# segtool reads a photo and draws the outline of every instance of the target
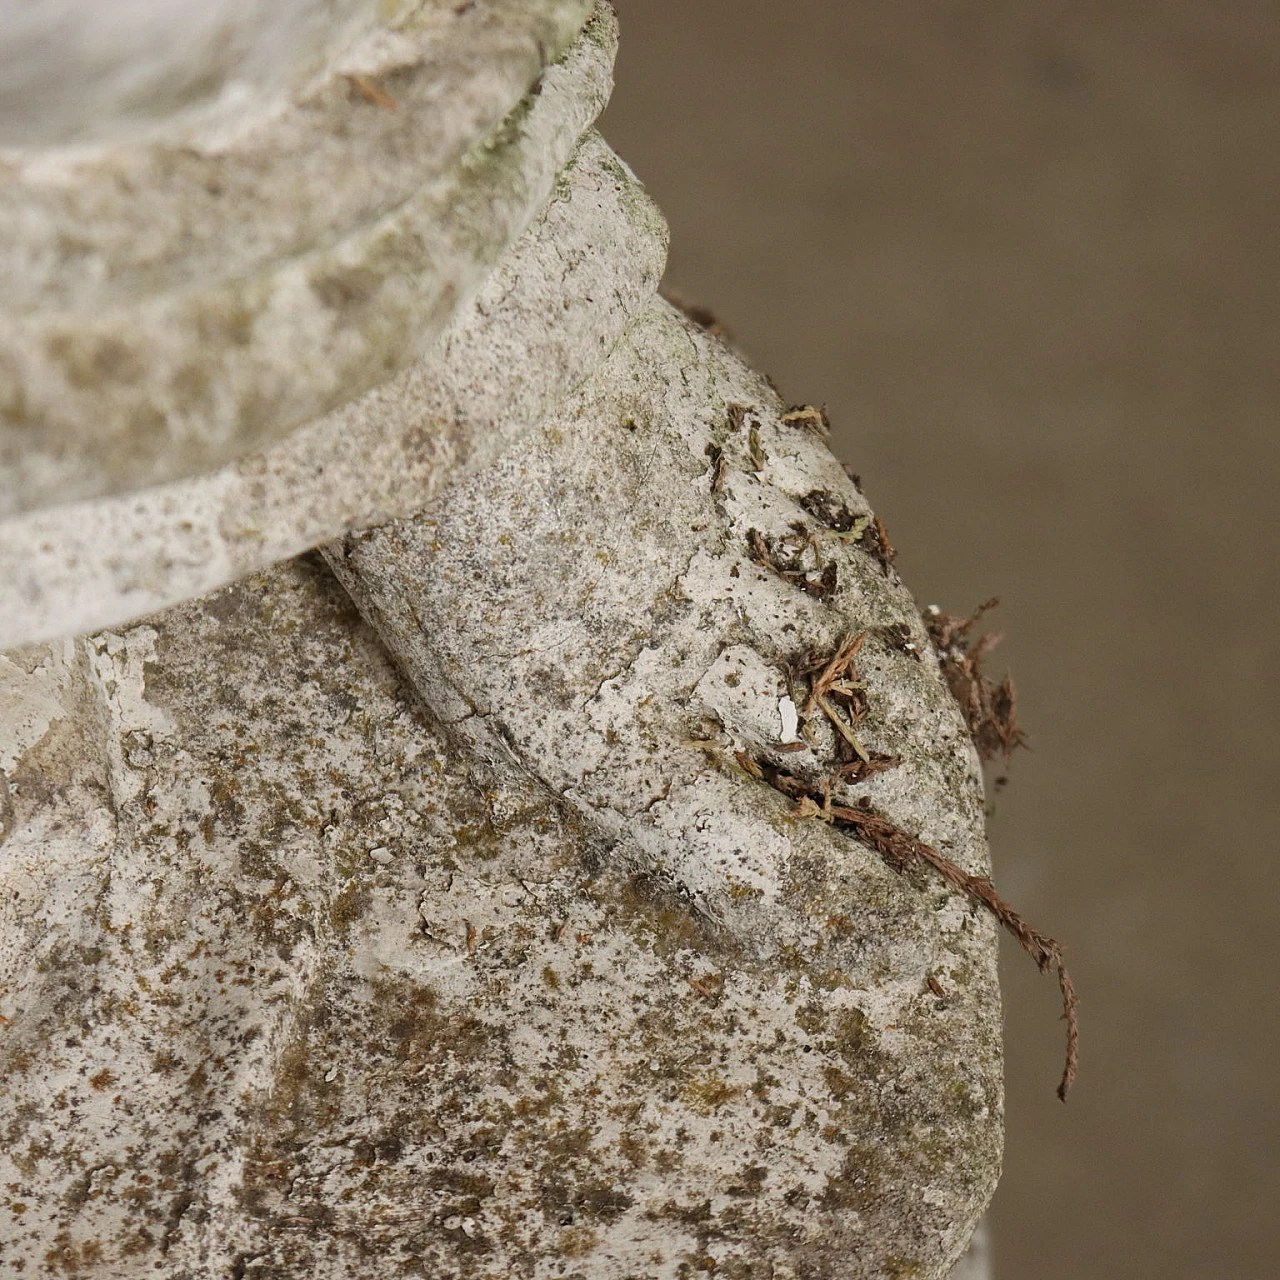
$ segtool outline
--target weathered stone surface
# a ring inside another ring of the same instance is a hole
[[[0,285],[0,515],[195,474],[250,451],[381,382],[417,357],[543,204],[559,171],[607,98],[616,24],[607,5],[588,19],[588,0],[491,0],[456,6],[435,2],[386,9],[320,76],[283,104],[270,95],[258,116],[221,130],[167,130],[161,138],[88,149],[18,149],[0,156]]]
[[[449,480],[486,462],[505,444],[531,428],[593,369],[657,288],[665,256],[666,226],[638,182],[597,135],[589,132],[561,176],[546,207],[420,362],[354,401],[267,448],[209,474],[133,493],[56,506],[0,520],[0,649],[112,626],[209,590],[339,535],[423,509]]]
[[[817,821],[795,819],[783,797],[736,765],[734,751],[818,779],[832,766],[832,729],[818,729],[818,752],[781,752],[783,671],[834,649],[849,631],[908,627],[920,653],[927,649],[910,597],[881,563],[811,514],[836,507],[855,520],[867,507],[821,440],[782,421],[775,393],[724,349],[660,304],[638,321],[589,385],[531,438],[474,481],[450,488],[437,512],[346,538],[328,557],[451,738],[472,753],[532,773],[611,847],[610,857],[684,907],[703,940],[682,942],[730,992],[752,994],[677,1037],[746,1093],[725,1108],[721,1139],[688,1143],[670,1185],[673,1205],[725,1187],[760,1135],[751,1082],[799,1083],[814,1121],[794,1133],[814,1182],[774,1180],[744,1218],[727,1192],[706,1212],[701,1238],[721,1261],[764,1276],[773,1264],[842,1275],[945,1274],[995,1183],[999,1143],[999,1021],[991,924],[938,885],[903,881],[864,848]],[[980,775],[962,723],[932,664],[877,637],[858,666],[873,708],[863,742],[904,762],[851,791],[972,870],[985,866]],[[820,563],[837,567],[837,592],[826,602],[750,560],[750,531],[774,540],[802,525]],[[602,1232],[583,1274],[625,1276],[628,1264],[611,1261],[627,1228]],[[866,1023],[877,1045],[867,1058],[844,1058],[835,1029],[846,1016]],[[751,407],[735,430],[729,404]],[[625,1181],[626,1165],[595,1155]],[[948,998],[930,996],[931,972]]]
[[[153,0],[142,6],[131,0],[42,0],[7,10],[0,50],[0,147],[78,146],[171,130],[179,123],[189,133],[254,121],[263,114],[265,97],[276,93],[282,106],[379,23],[394,20],[395,5],[381,5],[382,14],[365,0]]]
[[[924,643],[908,594],[871,556],[817,524],[797,500],[820,488],[856,514],[866,506],[819,440],[780,419],[774,394],[728,352],[660,305],[641,317],[587,385],[538,431],[425,515],[345,540],[331,558],[379,632],[362,622],[317,558],[294,561],[120,632],[10,654],[0,672],[8,835],[0,849],[0,1071],[0,1264],[27,1261],[32,1274],[282,1277],[683,1277],[710,1268],[736,1276],[945,1276],[990,1194],[1000,1158],[999,1014],[991,923],[936,883],[903,876],[736,766],[734,750],[777,761],[779,665],[860,628],[904,623]],[[973,870],[985,865],[978,766],[932,659],[869,640],[860,669],[871,701],[864,742],[905,759],[854,790]],[[779,534],[805,520],[839,585],[826,603],[749,561],[746,532]],[[833,744],[819,735],[817,753],[785,756],[794,771],[820,771]],[[723,486],[714,493],[710,443],[724,450]],[[735,432],[726,404],[752,408]]]
[[[904,873],[767,785],[774,767],[819,782],[837,758],[832,727],[814,721],[808,749],[793,751],[797,670],[864,629],[862,743],[898,764],[844,788],[974,872],[986,867],[979,766],[905,589],[874,551],[865,501],[824,446],[735,355],[653,298],[666,232],[632,176],[587,128],[606,95],[615,29],[607,6],[581,31],[587,0],[338,4],[316,30],[243,72],[262,102],[226,95],[231,53],[200,82],[176,54],[153,132],[108,64],[95,88],[120,106],[89,130],[103,145],[0,156],[9,312],[0,338],[0,539],[0,642],[50,640],[0,656],[0,1273],[43,1276],[356,1280],[625,1280],[943,1277],[962,1251],[998,1173],[1002,1104],[993,924],[927,874]],[[83,98],[49,91],[48,137],[84,136]],[[325,553],[264,567],[338,534]],[[19,117],[0,91],[0,132]],[[787,575],[761,563],[784,547]]]

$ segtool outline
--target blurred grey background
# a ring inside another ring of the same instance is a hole
[[[1276,863],[1280,776],[1277,742],[1277,407],[1280,403],[1280,4],[899,0],[618,0],[624,43],[604,133],[648,185],[672,224],[669,284],[713,310],[788,399],[829,405],[838,452],[855,466],[899,549],[898,566],[921,600],[961,612],[999,593],[993,625],[1008,632],[993,670],[1013,669],[1034,750],[1018,756],[991,825],[999,886],[1035,923],[1067,943],[1083,1006],[1083,1073],[1066,1108],[1053,1095],[1062,1053],[1056,989],[1013,949],[1004,954],[1008,1068],[1007,1161],[992,1215],[999,1280],[1253,1280],[1276,1274],[1280,1249]]]

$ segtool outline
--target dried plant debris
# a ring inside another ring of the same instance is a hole
[[[821,568],[816,577],[807,576],[801,583],[803,589],[814,598],[824,601],[830,600],[836,593],[838,586],[838,570],[835,561],[829,561]]]
[[[753,562],[770,570],[815,598],[824,601],[831,599],[839,589],[838,568],[834,561],[822,561],[812,533],[803,522],[794,522],[786,534],[770,538],[754,528],[748,530],[746,539],[749,555]]]
[[[824,438],[830,434],[831,426],[826,406],[816,407],[810,405],[797,405],[789,408],[779,419],[781,423],[810,430]]]
[[[923,614],[924,623],[937,652],[944,676],[963,713],[979,756],[984,762],[1000,758],[1006,763],[1014,750],[1027,744],[1026,735],[1018,723],[1016,689],[1010,675],[997,685],[984,673],[984,660],[1003,638],[1001,633],[985,633],[972,640],[971,633],[979,619],[998,604],[998,598],[991,598],[967,617],[948,613],[932,605]]]
[[[1065,1064],[1057,1095],[1064,1101],[1077,1075],[1079,1051],[1077,997],[1058,942],[1038,931],[1000,897],[988,877],[971,875],[953,861],[875,811],[866,796],[846,804],[837,799],[837,789],[850,787],[870,776],[902,764],[899,758],[867,750],[856,733],[869,711],[869,694],[854,665],[870,634],[866,631],[846,636],[832,654],[809,658],[783,671],[789,696],[798,709],[803,744],[789,744],[777,750],[789,752],[805,746],[817,750],[811,721],[822,716],[833,726],[836,758],[824,777],[804,777],[764,758],[756,759],[743,751],[734,752],[736,762],[750,778],[764,782],[795,802],[796,815],[821,819],[874,849],[897,872],[926,866],[952,887],[991,913],[1033,959],[1041,971],[1057,975],[1067,1029]],[[880,638],[906,645],[911,633],[906,624],[877,630]],[[952,621],[953,635],[963,642],[981,610],[972,619]],[[767,554],[763,536],[753,529],[752,535]],[[808,683],[802,697],[797,691],[800,680]]]
[[[879,516],[872,515],[870,527],[859,541],[859,545],[879,563],[886,577],[888,578],[896,552],[891,543],[884,525]]]
[[[1003,900],[988,877],[971,875],[933,847],[917,839],[875,811],[865,798],[853,805],[833,803],[830,785],[817,787],[764,762],[755,762],[755,770],[747,769],[796,802],[797,815],[820,818],[876,850],[892,869],[902,872],[912,866],[928,866],[949,885],[989,911],[1033,959],[1042,972],[1052,972],[1058,978],[1067,1030],[1064,1071],[1056,1093],[1064,1102],[1077,1074],[1079,1057],[1078,998],[1064,962],[1061,945],[1032,926]]]
[[[841,541],[856,544],[878,562],[887,577],[896,554],[881,519],[872,513],[858,513],[852,510],[835,495],[826,490],[814,489],[800,499],[800,504],[809,515],[836,533]]]
[[[798,707],[802,737],[811,748],[815,745],[813,721],[820,716],[832,725],[836,759],[821,786],[826,790],[839,785],[849,786],[900,764],[900,757],[868,750],[859,738],[857,730],[867,714],[868,700],[865,685],[857,677],[854,661],[866,640],[868,632],[847,636],[832,656],[810,659],[784,672],[789,694]],[[807,681],[808,689],[802,701],[796,694],[797,679]]]
[[[753,527],[747,531],[746,541],[751,560],[763,567],[770,568],[781,574],[786,572],[774,561],[772,551],[763,534],[757,529]]]
[[[850,535],[849,541],[859,540],[871,521],[870,515],[855,513],[834,494],[826,490],[814,489],[803,496],[799,501],[804,510],[816,520],[837,533]]]
[[[754,423],[749,427],[748,436],[748,452],[753,469],[758,473],[763,471],[768,460],[768,456],[761,442],[758,425]]]
[[[747,415],[750,411],[749,407],[740,403],[728,403],[727,408],[728,418],[730,429],[734,431],[740,430],[746,422]]]
[[[723,449],[715,444],[708,444],[706,448],[706,454],[709,459],[710,493],[717,494],[723,491],[726,473],[726,462]]]
[[[811,677],[810,690],[801,712],[806,722],[819,710],[832,724],[838,736],[860,761],[870,761],[869,755],[852,730],[865,717],[867,706],[866,686],[856,679],[853,663],[868,635],[865,631],[855,636],[848,636],[829,658],[816,660],[801,669],[799,674]],[[844,710],[844,718],[837,711],[837,705]]]
[[[690,321],[711,335],[728,340],[729,334],[727,329],[711,310],[703,305],[687,300],[677,292],[667,289],[665,286],[659,289],[660,296],[683,313]]]
[[[866,759],[856,759],[839,764],[829,775],[829,782],[834,785],[850,786],[862,781],[871,776],[900,766],[902,762],[901,757],[872,750]]]
[[[895,624],[873,628],[871,632],[890,649],[907,654],[917,661],[921,660],[920,646],[915,639],[910,626],[903,621]]]

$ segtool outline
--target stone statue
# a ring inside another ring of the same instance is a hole
[[[788,405],[727,346],[658,296],[666,228],[634,176],[590,127],[606,99],[616,33],[612,9],[569,0],[201,6],[170,0],[135,67],[94,24],[65,50],[12,30],[0,66],[95,57],[84,74],[0,96],[0,253],[6,284],[0,331],[0,1089],[0,1273],[23,1277],[387,1278],[946,1277],[991,1195],[1001,1160],[1001,1056],[994,917],[970,891],[987,869],[980,762],[880,524],[826,443],[822,413]],[[917,845],[968,879],[948,883]],[[47,0],[55,17],[92,8]]]

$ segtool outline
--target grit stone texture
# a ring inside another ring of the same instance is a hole
[[[470,1277],[944,1276],[993,1188],[1000,1143],[999,1010],[991,923],[938,883],[902,875],[738,766],[734,752],[817,774],[829,763],[830,737],[809,754],[777,752],[784,667],[858,629],[905,623],[925,646],[909,595],[878,561],[809,517],[798,501],[817,487],[859,513],[866,505],[818,437],[786,422],[769,387],[718,343],[656,303],[559,414],[427,514],[346,539],[327,553],[372,627],[316,556],[290,562],[127,629],[12,653],[3,665],[10,716],[0,941],[4,1074],[0,1260],[17,1274]],[[867,747],[904,758],[854,791],[974,871],[985,867],[980,776],[962,723],[931,661],[870,640],[859,668],[872,710],[860,730]],[[804,520],[839,577],[825,602],[748,558],[748,528],[773,536]],[[727,459],[718,493],[705,446],[715,443]],[[728,404],[749,408],[736,431]]]
[[[394,378],[270,446],[206,474],[129,493],[57,505],[0,520],[0,649],[115,625],[199,594],[344,533],[423,509],[454,476],[485,464],[504,443],[533,427],[594,368],[656,291],[666,252],[666,225],[634,176],[597,135],[589,130],[556,182],[546,206],[424,356]]]

